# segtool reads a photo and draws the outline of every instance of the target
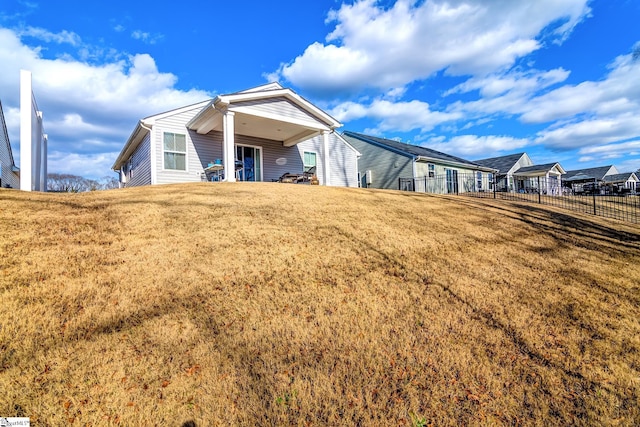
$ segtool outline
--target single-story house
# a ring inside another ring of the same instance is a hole
[[[275,82],[250,89],[226,95],[145,118],[139,121],[111,168],[120,174],[120,186],[133,186],[185,182],[195,182],[211,178],[210,172],[215,172],[213,178],[229,182],[242,181],[274,181],[287,174],[315,173],[320,184],[324,185],[358,187],[357,166],[359,152],[336,132],[341,123],[293,91]]]
[[[564,185],[572,190],[574,194],[581,194],[586,192],[591,193],[600,193],[600,189],[605,185],[605,177],[618,174],[619,173],[616,167],[611,165],[567,171],[563,178]]]
[[[0,103],[0,188],[10,188],[19,189],[20,187],[19,169],[16,165],[13,156],[1,102]]]
[[[533,166],[533,162],[527,154],[523,152],[502,156],[477,160],[473,162],[483,166],[492,168],[496,170],[496,191],[515,191],[524,188],[524,182],[516,182],[515,177],[515,172],[523,167]]]
[[[495,169],[476,164],[467,160],[424,147],[348,131],[344,131],[342,135],[346,141],[357,149],[362,154],[358,161],[361,187],[384,189],[397,189],[422,192],[437,193],[456,193],[470,191],[491,191]]]
[[[622,173],[604,176],[604,182],[607,187],[609,187],[611,193],[616,194],[635,193],[640,185],[640,179],[635,172],[627,172],[626,173]]]
[[[567,173],[558,162],[545,164],[521,167],[513,173],[520,192],[532,192],[550,195],[562,195],[562,175]]]
[[[481,165],[494,168],[498,171],[496,179],[496,191],[519,192],[540,192],[551,195],[560,195],[562,186],[561,178],[566,172],[559,163],[555,162],[536,166],[526,152],[522,152],[503,156],[476,160],[474,162]]]

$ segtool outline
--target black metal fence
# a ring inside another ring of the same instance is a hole
[[[414,178],[399,178],[399,190],[438,194],[449,194],[483,198],[489,198],[527,202],[547,205],[574,211],[640,224],[640,189],[626,187],[622,184],[616,185],[599,182],[595,180],[584,182],[562,182],[556,178],[536,177],[518,177],[513,181],[500,180],[495,182],[490,174],[472,174],[450,173],[441,176]]]

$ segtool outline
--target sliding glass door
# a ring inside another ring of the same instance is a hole
[[[261,147],[236,145],[236,179],[240,181],[262,181],[262,151]]]

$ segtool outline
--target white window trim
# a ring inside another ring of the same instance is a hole
[[[435,165],[434,163],[427,163],[427,177],[431,178],[435,178],[436,174]],[[430,171],[431,167],[433,167],[433,176],[430,175],[432,171],[431,170]]]
[[[317,169],[319,156],[318,152],[311,150],[303,150],[302,154],[303,172],[305,172],[305,166],[306,168],[305,161],[305,153],[308,153],[316,155],[315,156],[316,163],[314,166],[316,167],[316,171],[315,174],[317,177],[318,173],[318,167]]]
[[[185,133],[166,131],[163,130],[161,133],[161,142],[160,140],[162,151],[161,161],[162,163],[162,170],[167,172],[178,173],[185,173],[185,174],[189,172],[189,142],[188,135]],[[165,153],[170,153],[183,154],[182,152],[165,150],[164,145],[164,136],[168,133],[175,135],[183,135],[185,138],[185,170],[175,169],[170,169],[165,167],[164,156]]]

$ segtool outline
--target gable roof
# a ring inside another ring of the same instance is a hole
[[[285,99],[317,120],[322,126],[324,130],[332,130],[343,126],[340,122],[289,88],[284,88],[276,82],[264,85],[238,92],[227,94],[219,95],[208,103],[204,108],[187,123],[187,127],[200,133],[208,133],[206,132],[200,132],[200,126],[219,110],[223,110],[231,107],[233,103],[281,98]],[[291,116],[289,119],[294,120]]]
[[[522,152],[503,156],[496,157],[477,160],[474,160],[474,163],[497,170],[499,174],[500,173],[507,173],[526,153]]]
[[[632,181],[638,182],[639,180],[637,175],[633,172],[625,172],[627,173],[622,173],[618,174],[608,175],[604,177],[604,181],[612,183]]]
[[[557,174],[563,174],[566,172],[558,162],[550,163],[539,165],[522,167],[513,174],[518,175],[523,175],[534,176],[548,173],[549,172],[554,172]]]
[[[477,169],[482,169],[493,170],[493,168],[485,168],[478,164],[464,159],[424,147],[400,142],[393,140],[371,136],[349,131],[344,131],[343,136],[357,139],[361,141],[381,147],[393,152],[420,160],[426,161],[431,160],[446,163],[465,166]]]
[[[208,100],[197,103],[149,116],[139,120],[135,127],[112,166],[112,170],[117,171],[137,148],[144,138],[150,131],[150,126],[153,126],[157,120],[176,114],[196,108],[201,108],[208,104],[211,100]]]
[[[603,180],[605,176],[609,174],[613,167],[614,174],[617,170],[611,165],[606,166],[589,168],[567,171],[564,177],[565,180],[579,174],[583,174],[592,179],[595,178],[598,180]]]

